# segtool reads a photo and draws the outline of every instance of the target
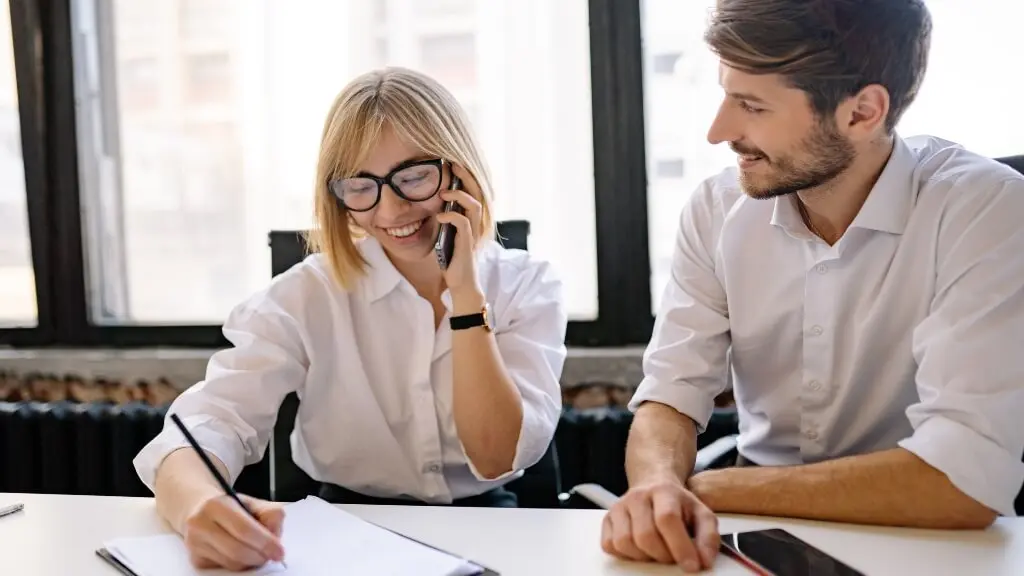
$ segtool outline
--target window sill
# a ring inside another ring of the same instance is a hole
[[[109,349],[17,349],[0,350],[0,370],[12,371],[22,375],[34,372],[63,376],[70,373],[85,378],[102,377],[111,380],[135,381],[141,379],[153,380],[163,377],[177,388],[182,390],[203,378],[208,360],[215,349],[176,349],[154,348],[125,350]],[[570,348],[563,373],[562,384],[565,389],[584,383],[599,383],[634,388],[642,378],[641,364],[643,347],[624,347],[620,348]]]

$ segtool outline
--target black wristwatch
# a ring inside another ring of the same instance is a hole
[[[451,317],[449,321],[451,330],[463,330],[483,326],[487,332],[491,332],[492,328],[490,318],[490,305],[485,303],[480,313],[456,316]]]

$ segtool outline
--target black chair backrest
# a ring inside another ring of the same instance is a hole
[[[1008,157],[996,158],[996,160],[1011,167],[1024,176],[1024,155],[1017,155]],[[1015,511],[1020,516],[1024,516],[1024,486],[1023,486],[1015,501]],[[1024,455],[1022,455],[1022,461],[1024,461]]]
[[[269,242],[271,249],[271,276],[277,276],[301,261],[308,253],[304,231],[270,231],[269,236]],[[524,220],[508,220],[496,222],[496,233],[497,239],[505,248],[528,250],[528,238],[530,231],[529,221]]]
[[[998,158],[996,160],[1011,167],[1024,176],[1024,155],[1016,155],[1018,156],[1013,156]]]
[[[317,491],[318,484],[295,465],[292,459],[289,436],[294,429],[299,401],[297,395],[293,393],[286,397],[280,409],[268,455],[272,471],[270,481],[270,498],[279,501],[295,501]],[[533,466],[525,471],[523,476],[507,484],[507,488],[516,493],[521,507],[556,507],[560,506],[559,495],[562,490],[555,444],[553,440],[543,457]],[[304,231],[271,231],[269,235],[272,275],[277,276],[303,260],[308,253]],[[522,220],[499,221],[496,225],[497,239],[505,248],[527,250],[530,230],[529,222]]]

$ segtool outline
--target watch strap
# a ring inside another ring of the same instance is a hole
[[[483,312],[471,314],[451,317],[449,322],[452,330],[462,330],[485,325],[486,323],[486,319]]]

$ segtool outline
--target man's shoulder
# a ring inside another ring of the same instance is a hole
[[[914,211],[920,213],[917,229],[923,230],[928,237],[938,234],[940,252],[958,246],[962,249],[1006,241],[1021,244],[1024,238],[1019,232],[1019,216],[1024,210],[1024,175],[1003,163],[950,141],[931,136],[921,136],[904,140],[916,156],[915,179],[918,185]],[[964,239],[968,233],[973,240],[966,243]]]
[[[904,140],[916,157],[916,173],[923,189],[939,187],[945,190],[953,189],[959,194],[983,193],[1004,187],[1008,183],[1012,183],[1016,186],[1024,185],[1024,175],[1007,165],[955,142],[931,135],[910,136]]]
[[[254,292],[237,307],[236,313],[275,313],[299,317],[299,310],[314,305],[319,305],[332,294],[340,290],[334,289],[325,256],[321,252],[308,255],[287,270],[273,277],[261,288]]]
[[[488,240],[480,245],[478,256],[478,275],[486,290],[507,293],[514,293],[523,289],[529,289],[539,284],[552,283],[559,284],[561,280],[550,261],[534,253],[521,249],[505,247],[498,241]]]

